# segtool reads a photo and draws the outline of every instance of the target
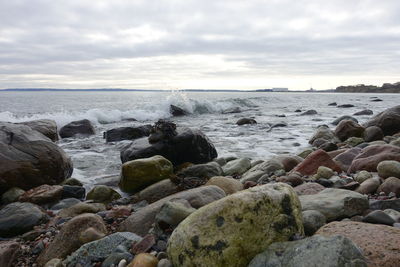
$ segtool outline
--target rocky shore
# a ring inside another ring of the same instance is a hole
[[[365,266],[394,267],[400,264],[400,105],[371,117],[365,124],[359,124],[356,118],[349,115],[339,118],[331,125],[321,125],[309,139],[309,148],[296,155],[279,155],[263,160],[253,160],[249,158],[220,157],[211,141],[198,129],[182,128],[170,121],[161,120],[152,125],[111,129],[103,134],[107,142],[133,141],[121,148],[121,169],[117,186],[96,185],[87,192],[81,182],[73,177],[73,166],[68,154],[57,145],[59,138],[85,138],[96,133],[89,120],[74,121],[58,130],[55,121],[41,120],[19,123],[0,122],[0,266],[88,267],[93,266],[111,267],[224,266]],[[250,118],[242,118],[236,127],[247,127],[258,122]],[[171,106],[171,113],[177,116],[188,116],[187,112]],[[298,116],[318,115],[316,110]],[[373,111],[367,110],[361,114],[372,115]]]

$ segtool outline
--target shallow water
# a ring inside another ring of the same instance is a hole
[[[59,145],[71,156],[74,164],[74,177],[82,180],[90,185],[108,176],[118,175],[121,163],[119,157],[121,147],[130,143],[129,141],[106,144],[103,138],[103,131],[122,126],[137,126],[154,122],[160,118],[170,118],[169,107],[172,103],[189,111],[192,115],[171,119],[179,126],[196,127],[201,129],[213,142],[220,156],[249,157],[253,159],[266,159],[277,154],[298,153],[308,146],[308,140],[318,125],[328,124],[333,130],[334,126],[330,124],[334,119],[343,115],[349,115],[364,109],[370,109],[377,113],[400,103],[400,94],[347,94],[325,93],[256,93],[230,92],[226,93],[138,92],[0,92],[0,121],[16,122],[46,118],[55,120],[60,127],[72,121],[86,118],[92,121],[96,129],[96,135],[82,139],[66,139],[59,141]],[[236,121],[243,117],[253,117],[259,124],[253,125],[236,126]],[[319,115],[309,116],[301,116],[293,111],[297,109],[305,110],[316,109]],[[234,114],[221,114],[225,109],[239,107],[243,112]],[[327,105],[332,102],[339,104],[354,104],[354,108],[339,108]],[[287,127],[269,129],[270,125],[279,122],[287,123]],[[372,116],[357,116],[358,121],[362,123]],[[383,102],[372,102],[372,97],[379,97]],[[139,121],[126,121],[132,117]]]

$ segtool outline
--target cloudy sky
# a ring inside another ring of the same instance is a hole
[[[327,89],[341,85],[362,83],[379,85],[383,83],[400,81],[400,0],[333,0],[329,1],[311,0],[223,0],[130,0],[70,0],[66,1],[44,0],[0,0],[0,88],[30,87],[73,88],[158,88],[162,89],[191,88],[246,89],[280,87],[303,90],[308,88]]]

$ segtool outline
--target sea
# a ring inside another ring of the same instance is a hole
[[[331,122],[342,115],[350,115],[365,109],[371,109],[375,114],[400,103],[400,94],[325,93],[265,92],[189,92],[177,91],[155,92],[89,92],[85,91],[79,92],[56,91],[28,92],[0,91],[0,121],[20,122],[38,119],[50,119],[55,120],[59,128],[72,121],[88,118],[96,128],[96,134],[86,138],[61,139],[58,143],[72,159],[74,166],[74,171],[72,176],[82,181],[88,186],[102,183],[108,179],[119,175],[121,165],[120,150],[132,141],[106,143],[102,132],[119,127],[152,124],[159,119],[169,119],[179,126],[198,128],[205,133],[215,146],[220,157],[232,156],[266,160],[278,154],[297,154],[309,146],[308,141],[318,126],[325,124],[335,129]],[[191,115],[180,117],[172,117],[169,110],[171,104],[187,110]],[[257,124],[239,126],[235,123],[243,117],[256,119]],[[302,116],[296,110],[305,111],[315,109],[319,114]],[[354,116],[362,123],[368,120],[372,115]],[[334,102],[338,105],[352,104],[351,109],[328,105]],[[225,113],[233,109],[240,109],[241,113]],[[271,128],[276,123],[288,126]],[[376,99],[383,100],[375,103]]]

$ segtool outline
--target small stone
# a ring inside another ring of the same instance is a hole
[[[326,219],[324,215],[320,212],[316,210],[307,210],[302,212],[304,229],[306,235],[309,236],[313,235],[316,231],[326,223]]]
[[[373,223],[374,224],[378,224],[393,225],[395,222],[395,220],[390,216],[384,212],[380,210],[376,210],[371,212],[366,216],[364,217],[363,222]]]
[[[167,259],[162,259],[158,262],[157,267],[172,267],[172,263]]]
[[[88,193],[85,199],[92,200],[95,202],[102,203],[108,203],[113,201],[114,200],[121,198],[120,194],[110,187],[105,185],[98,185],[91,189]]]
[[[45,267],[63,267],[62,262],[62,260],[57,258],[55,258],[47,262],[44,266]]]
[[[113,267],[120,263],[123,260],[126,262],[124,263],[132,261],[133,257],[133,255],[127,252],[122,252],[124,253],[113,253],[106,258],[103,262],[101,266],[102,267]]]
[[[157,243],[157,248],[161,251],[165,251],[167,247],[167,242],[166,242],[163,240],[158,240]]]
[[[377,170],[380,177],[384,178],[393,177],[400,178],[400,163],[399,161],[391,160],[384,160],[386,161],[381,161],[377,166]]]
[[[67,179],[61,183],[63,184],[61,185],[79,186],[83,186],[82,181],[81,183],[78,179],[74,178],[69,178]]]
[[[134,254],[138,254],[148,252],[151,248],[151,247],[155,245],[155,236],[153,235],[146,235],[142,240],[134,245],[133,245],[132,249],[132,253]]]
[[[102,238],[106,235],[92,227],[89,227],[80,234],[79,239],[80,240],[82,244],[88,243]]]
[[[148,253],[142,253],[137,255],[136,255],[134,259],[127,267],[157,267],[158,261],[158,259],[154,256]]]
[[[367,179],[372,178],[372,174],[370,172],[363,170],[359,172],[358,172],[354,178],[354,180],[361,184],[362,183],[367,180]]]
[[[334,175],[334,171],[333,170],[329,168],[324,166],[319,166],[321,167],[318,167],[317,173],[318,177],[323,178],[329,179],[330,178]]]
[[[75,186],[65,185],[63,186],[62,197],[63,199],[68,198],[84,199],[86,194],[86,191],[84,187],[80,186]]]
[[[377,190],[378,193],[384,192],[386,194],[394,193],[395,196],[400,197],[400,180],[399,178],[391,177],[389,178],[388,178],[381,184]]]

